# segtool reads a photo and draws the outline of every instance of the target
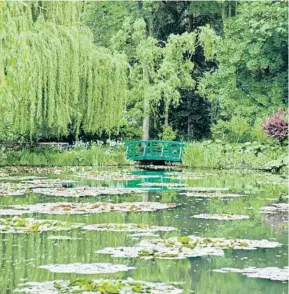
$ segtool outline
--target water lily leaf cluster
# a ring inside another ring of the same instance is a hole
[[[197,257],[210,255],[223,256],[224,254],[224,249],[253,250],[260,248],[273,248],[281,246],[281,243],[264,240],[256,240],[238,239],[230,240],[223,238],[205,238],[194,236],[183,236],[181,237],[172,237],[168,239],[144,239],[136,247],[108,247],[96,252],[98,253],[111,255],[114,257],[129,257],[151,259],[157,258],[164,259],[182,259],[188,257]]]
[[[169,231],[171,231],[178,230],[174,227],[160,226],[149,225],[140,223],[141,224],[123,223],[124,224],[116,223],[106,223],[102,224],[95,224],[87,225],[83,227],[84,230],[95,231],[105,231],[126,232],[135,232],[139,233],[146,232]]]
[[[99,293],[132,294],[139,293],[164,294],[162,293],[171,294],[179,294],[184,292],[173,284],[159,283],[152,283],[143,281],[135,280],[131,278],[127,278],[126,280],[93,280],[81,278],[75,278],[69,281],[65,281],[41,282],[28,282],[21,285],[21,288],[17,289],[16,292],[21,292],[33,294],[40,293],[49,293],[53,294],[64,293],[90,293],[88,292]]]
[[[84,224],[73,223],[54,220],[38,220],[31,218],[23,218],[16,216],[12,217],[6,218],[0,218],[0,233],[35,233],[47,231],[64,231],[71,230],[76,228],[80,228]]]
[[[0,215],[15,214],[27,214],[31,213],[52,214],[76,214],[99,213],[116,211],[125,212],[148,212],[166,209],[175,208],[177,204],[172,203],[146,202],[136,202],[128,203],[130,202],[116,203],[97,202],[95,203],[41,203],[29,205],[12,205],[5,209],[5,208],[0,209]]]

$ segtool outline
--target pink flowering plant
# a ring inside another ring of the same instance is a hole
[[[285,141],[288,137],[288,116],[287,114],[284,110],[280,109],[267,118],[263,125],[263,128],[266,134],[271,137],[280,141],[281,143]]]

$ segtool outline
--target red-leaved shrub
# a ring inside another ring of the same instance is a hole
[[[280,109],[277,111],[269,117],[267,119],[263,125],[264,130],[267,135],[282,142],[288,137],[288,120],[287,114],[284,110]]]

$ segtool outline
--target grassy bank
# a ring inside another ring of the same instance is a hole
[[[183,160],[183,165],[190,167],[223,168],[243,168],[265,170],[275,172],[286,173],[288,165],[287,148],[276,143],[262,144],[256,142],[252,143],[248,142],[243,144],[239,143],[226,143],[215,141],[205,141],[201,142],[194,142],[186,144]],[[133,163],[126,160],[125,155],[125,147],[121,144],[104,145],[90,144],[77,144],[69,150],[62,150],[55,148],[24,148],[17,150],[6,149],[2,148],[0,152],[0,164],[9,166],[14,165],[55,166],[104,166],[113,165],[118,166]]]
[[[188,143],[185,149],[183,160],[183,164],[187,166],[198,167],[225,168],[240,168],[259,169],[283,173],[287,171],[288,163],[287,148],[277,143],[271,143],[261,144],[257,142],[252,143],[248,142],[243,144],[239,143],[230,143],[207,141],[199,142]]]
[[[0,162],[2,166],[5,165],[9,166],[14,165],[24,165],[47,166],[91,166],[120,165],[129,164],[125,157],[125,146],[113,146],[115,147],[106,146],[90,145],[81,147],[77,146],[68,150],[63,151],[56,148],[23,148],[19,150],[7,150],[3,149],[0,153]]]

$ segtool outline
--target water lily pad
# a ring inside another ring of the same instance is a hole
[[[0,216],[9,216],[22,215],[27,213],[28,212],[23,210],[9,209],[0,209]]]
[[[73,229],[78,228],[82,226],[82,224],[71,223],[54,220],[38,220],[31,218],[23,218],[16,216],[12,218],[0,218],[0,233],[33,233],[47,231],[64,231]]]
[[[200,214],[192,216],[193,218],[204,219],[222,220],[227,221],[234,220],[238,220],[249,219],[249,216],[245,215],[241,215],[227,214]]]
[[[34,213],[57,214],[77,214],[98,213],[109,212],[113,211],[128,212],[148,212],[177,207],[175,203],[144,202],[136,202],[128,203],[130,202],[116,203],[97,202],[95,203],[40,203],[32,205],[16,205],[10,206],[13,210],[10,209],[10,213],[14,211],[21,214]],[[5,214],[6,209],[0,209],[0,215]]]
[[[274,267],[268,267],[262,268],[251,267],[242,269],[232,268],[224,268],[216,270],[214,270],[215,272],[226,273],[230,272],[239,273],[248,277],[255,278],[267,279],[277,281],[288,281],[289,279],[289,268],[287,267],[282,268]]]
[[[235,198],[247,196],[243,194],[227,193],[202,193],[196,192],[192,193],[188,192],[190,193],[181,193],[181,195],[183,195],[191,197],[202,198]]]
[[[28,188],[24,185],[19,183],[3,182],[0,182],[0,196],[11,196],[15,195],[16,196],[23,195],[28,192]]]
[[[50,272],[59,273],[67,273],[88,274],[100,274],[113,273],[126,271],[131,270],[136,268],[134,267],[130,267],[126,265],[119,264],[105,263],[73,263],[71,264],[51,264],[39,266],[39,268],[49,270]]]
[[[123,224],[113,223],[108,223],[104,224],[97,224],[87,225],[82,228],[86,230],[106,231],[127,232],[140,232],[138,233],[145,232],[149,232],[166,231],[170,231],[177,230],[177,229],[173,227],[159,226],[152,226],[144,224],[137,224],[127,223]]]
[[[36,177],[28,181],[29,177],[26,177],[27,179],[23,181],[19,182],[0,182],[0,196],[14,196],[25,195],[23,194],[29,193],[35,190],[43,188],[44,189],[58,188],[62,188],[64,186],[70,185],[75,182],[70,180],[54,179],[49,179],[41,177]]]
[[[96,253],[104,254],[108,254],[114,257],[123,257],[138,258],[151,259],[155,258],[168,259],[180,259],[188,257],[197,257],[210,255],[223,256],[224,254],[224,249],[232,249],[253,250],[259,248],[274,248],[280,246],[281,244],[277,242],[272,242],[265,240],[253,240],[241,239],[229,240],[222,238],[205,238],[194,236],[185,236],[181,237],[172,237],[168,239],[147,239],[143,240],[137,245],[133,247],[108,247],[98,251]]]
[[[70,185],[76,182],[77,181],[65,179],[51,179],[39,178],[41,179],[37,179],[22,181],[22,183],[28,184],[26,185],[30,188],[53,188],[55,187],[56,188],[66,187],[68,185]]]
[[[82,173],[78,173],[77,176],[83,178],[100,181],[112,181],[112,180],[116,181],[135,180],[147,178],[158,178],[161,176],[157,175],[140,175],[123,172],[117,172],[109,171],[111,172],[98,171],[94,171],[96,172],[91,171],[91,172]]]
[[[79,187],[67,188],[63,187],[55,188],[36,188],[32,190],[35,193],[52,196],[65,197],[86,197],[90,196],[109,195],[119,195],[131,193],[142,193],[145,191],[141,189],[132,188],[112,187],[93,187],[85,186],[83,187]]]
[[[157,283],[134,280],[131,278],[127,278],[127,280],[105,280],[101,279],[97,280],[91,280],[80,278],[76,278],[70,281],[61,281],[61,280],[46,282],[29,282],[22,284],[20,284],[18,289],[13,292],[19,292],[33,294],[45,293],[46,294],[71,293],[109,293],[132,294],[138,293],[159,294],[179,294],[183,292],[182,289],[177,288],[174,284],[161,283]]]
[[[288,212],[289,208],[289,204],[287,203],[277,203],[275,204],[270,204],[269,206],[265,206],[261,208],[261,211],[264,213],[273,213],[284,212]]]

